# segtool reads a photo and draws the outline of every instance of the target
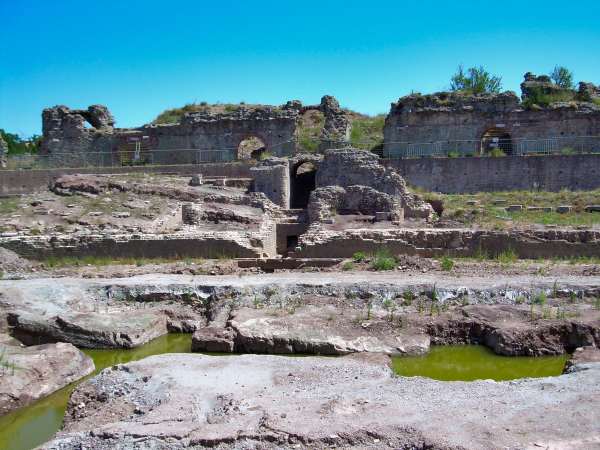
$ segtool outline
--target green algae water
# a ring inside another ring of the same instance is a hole
[[[0,450],[29,450],[51,439],[54,434],[60,429],[70,394],[80,380],[42,399],[31,405],[18,410],[0,418]],[[153,355],[168,353],[187,353],[191,351],[191,334],[169,334],[158,338],[138,348],[129,350],[122,349],[96,350],[82,349],[85,353],[93,359],[96,367],[92,377],[106,367],[138,360]]]
[[[562,371],[568,356],[548,357],[504,357],[496,355],[485,347],[475,346],[434,346],[426,357],[403,357],[393,358],[393,366],[396,373],[405,376],[423,376],[446,381],[458,380],[469,381],[480,379],[504,380],[527,377],[541,377],[559,375]],[[0,450],[29,450],[51,439],[61,426],[69,397],[77,382],[31,405],[0,418]],[[179,334],[168,334],[136,349],[82,350],[94,360],[96,369],[92,376],[107,367],[137,360],[154,355],[168,353],[189,353],[191,348],[191,335]]]
[[[490,379],[499,381],[530,377],[544,377],[561,375],[569,355],[534,357],[509,357],[497,355],[486,347],[474,345],[454,346],[432,346],[429,353],[425,356],[407,357],[393,357],[393,368],[396,374],[404,376],[421,376],[443,381],[470,381],[484,379]]]

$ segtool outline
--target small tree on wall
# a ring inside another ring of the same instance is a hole
[[[491,74],[481,66],[477,67],[471,67],[465,72],[463,65],[459,65],[457,72],[451,77],[451,90],[475,94],[482,93],[499,93],[502,88],[501,77]]]
[[[557,85],[564,89],[574,89],[573,74],[570,70],[563,66],[556,66],[550,74],[552,81]]]

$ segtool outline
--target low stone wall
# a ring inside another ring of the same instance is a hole
[[[383,248],[393,254],[406,254],[427,257],[439,257],[445,255],[460,257],[468,257],[484,254],[493,257],[505,251],[513,251],[522,259],[585,257],[600,257],[600,231],[562,230],[538,231],[501,231],[441,229],[399,230],[365,230],[323,231],[311,230],[300,238],[301,250],[294,253],[293,257],[308,258],[349,258],[356,252],[375,253]]]
[[[114,174],[137,173],[169,173],[185,175],[189,175],[201,173],[205,177],[250,178],[250,164],[238,162],[230,163],[210,163],[199,165],[178,165],[123,167],[111,167],[63,169],[29,170],[0,170],[0,196],[6,196],[31,193],[40,190],[46,190],[50,181],[66,174]]]
[[[36,260],[42,260],[52,257],[79,257],[90,256],[122,258],[175,258],[182,257],[219,258],[223,257],[240,258],[255,258],[263,256],[263,252],[274,253],[274,244],[270,242],[262,245],[273,248],[263,249],[257,239],[244,239],[239,233],[215,233],[215,236],[203,235],[147,235],[131,236],[127,235],[109,236],[88,236],[80,238],[42,236],[22,238],[0,238],[0,246],[7,248],[26,258]],[[253,247],[254,242],[257,246]]]
[[[393,168],[411,185],[427,190],[445,193],[467,193],[514,190],[527,190],[536,189],[550,191],[558,191],[562,189],[579,190],[591,190],[600,188],[600,154],[587,155],[559,155],[489,158],[468,157],[464,158],[430,158],[381,160],[383,164]],[[84,173],[105,174],[144,173],[171,173],[185,175],[200,173],[205,177],[251,178],[250,164],[241,162],[211,163],[199,165],[184,165],[66,169],[30,170],[0,170],[0,196],[24,194],[46,189],[50,181],[64,174]]]
[[[430,191],[446,193],[469,193],[516,190],[531,190],[558,191],[562,189],[577,190],[591,190],[600,188],[600,154],[589,154],[587,155],[560,155],[509,157],[499,157],[427,158],[383,160],[384,164],[395,169],[406,180],[409,185]]]

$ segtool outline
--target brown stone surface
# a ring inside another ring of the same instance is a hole
[[[40,399],[93,372],[94,364],[92,360],[71,344],[61,343],[23,347],[7,340],[0,339],[0,355],[2,355],[2,363],[0,367],[0,415],[2,415]]]

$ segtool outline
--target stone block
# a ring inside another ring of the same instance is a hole
[[[556,212],[561,214],[570,213],[572,210],[572,206],[570,205],[561,205],[556,207]]]
[[[216,352],[231,353],[234,349],[234,342],[235,336],[233,331],[229,329],[223,329],[212,327],[198,329],[192,336],[192,344],[191,348],[193,352]]]
[[[202,209],[200,205],[192,203],[184,203],[182,206],[182,222],[187,225],[197,225],[201,221]]]
[[[390,219],[391,213],[389,212],[376,212],[375,215],[375,220],[376,222],[389,221]]]
[[[189,182],[189,185],[192,186],[199,186],[203,184],[202,178],[202,174],[196,174],[192,176]]]
[[[516,205],[509,205],[506,209],[507,212],[518,212],[523,211],[524,208],[523,205],[518,205],[514,204]]]
[[[529,206],[528,208],[527,206],[527,211],[532,212],[552,212],[554,209],[551,207],[545,207],[533,206]]]

